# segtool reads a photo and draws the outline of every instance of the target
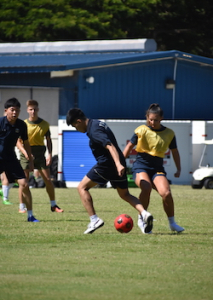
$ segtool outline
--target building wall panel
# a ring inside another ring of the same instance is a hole
[[[163,106],[166,114],[166,117],[171,119],[172,109],[172,91],[165,88],[165,80],[173,77],[174,60],[169,60],[165,61],[159,61],[122,66],[118,66],[87,71],[81,71],[79,75],[79,107],[86,112],[91,117],[119,119],[140,119],[144,117],[146,111],[150,104],[156,102]],[[84,79],[89,76],[93,76],[95,80],[94,84],[89,84]]]
[[[205,120],[213,120],[213,113],[212,115],[213,107],[213,68],[190,63],[179,61],[177,69],[176,91],[175,112],[175,119]]]

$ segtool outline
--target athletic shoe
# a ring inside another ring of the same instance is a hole
[[[84,233],[85,234],[91,234],[96,230],[104,225],[104,221],[100,219],[97,220],[99,221],[94,222],[90,222],[87,229]]]
[[[173,224],[170,224],[170,229],[173,231],[175,231],[179,233],[185,230],[185,229],[175,223],[171,223]]]
[[[27,211],[27,209],[25,208],[21,209],[19,209],[19,213],[26,213]]]
[[[143,223],[142,216],[140,215],[138,215],[138,226],[143,232],[142,227],[143,229]]]
[[[146,212],[146,214],[144,218],[142,216],[143,226],[142,232],[144,233],[148,233],[151,232],[151,231],[153,227],[153,216],[148,212]]]
[[[148,232],[145,232],[144,229],[144,224],[142,218],[142,216],[140,215],[138,215],[138,226],[144,234],[152,234],[152,231]]]
[[[3,200],[3,192],[1,188],[0,191],[0,196]]]
[[[60,213],[64,212],[64,210],[60,208],[56,205],[52,207],[51,208],[52,213],[53,212],[57,212]]]
[[[3,200],[3,204],[8,205],[12,205],[12,203],[8,200]]]
[[[38,220],[33,216],[29,217],[28,218],[28,222],[39,222],[39,220]]]

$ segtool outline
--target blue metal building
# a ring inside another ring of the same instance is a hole
[[[67,110],[73,107],[80,107],[90,118],[117,119],[143,119],[147,108],[151,103],[156,102],[160,104],[164,110],[164,119],[191,120],[212,120],[213,102],[213,59],[202,57],[174,50],[172,51],[143,53],[135,52],[115,52],[55,53],[32,53],[0,54],[0,88],[16,86],[35,86],[56,87],[60,88],[59,105],[59,118],[65,118]]]

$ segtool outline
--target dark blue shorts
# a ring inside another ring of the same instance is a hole
[[[103,166],[96,164],[86,175],[90,180],[100,185],[105,184],[109,181],[111,184],[113,188],[117,188],[126,189],[128,188],[128,183],[126,173],[122,176],[123,177],[118,176],[117,169],[113,167]]]
[[[17,160],[4,160],[0,159],[0,173],[6,172],[5,173],[9,182],[10,183],[12,183],[16,181],[14,180],[26,178],[25,174],[17,158]]]
[[[150,167],[143,164],[140,164],[134,163],[132,170],[133,176],[134,181],[136,178],[136,174],[139,173],[143,172],[147,173],[151,181],[152,181],[158,176],[166,176],[166,173],[163,166],[159,167]]]

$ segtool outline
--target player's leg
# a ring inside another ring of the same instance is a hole
[[[25,205],[26,203],[27,210],[32,210],[32,196],[30,191],[28,185],[26,178],[22,178],[17,180],[19,185],[19,190],[21,194],[23,194],[25,201]]]
[[[20,152],[20,163],[25,175],[27,183],[29,182],[29,173],[30,175],[29,166],[29,162],[26,158],[22,152]],[[19,213],[23,213],[26,212],[26,205],[27,199],[25,199],[25,194],[22,193],[22,188],[20,189],[19,187]]]
[[[48,194],[51,206],[51,210],[52,212],[56,212],[60,213],[64,211],[64,210],[58,207],[56,203],[55,196],[55,189],[52,181],[50,175],[50,169],[48,168],[46,169],[39,169],[39,172],[41,176],[44,181],[47,193]]]
[[[92,233],[97,229],[103,226],[104,225],[104,221],[97,216],[93,203],[93,200],[91,195],[89,191],[90,187],[91,188],[98,184],[94,182],[91,179],[86,176],[82,179],[82,180],[78,186],[78,190],[82,203],[90,218],[90,222],[87,229],[84,233],[84,234],[88,234]],[[92,173],[90,170],[90,174]]]
[[[139,172],[141,173],[136,173],[135,178],[135,182],[137,186],[141,189],[141,192],[139,196],[140,201],[145,209],[147,209],[149,205],[150,200],[150,196],[152,189],[152,184],[149,175],[145,172]]]
[[[148,174],[148,173],[141,169],[141,172],[137,173],[134,173],[135,182],[136,184],[141,190],[139,197],[139,199],[145,210],[147,210],[150,202],[150,196],[152,189],[152,183]],[[138,225],[140,228],[143,227],[143,220],[140,214],[138,216]],[[152,231],[148,232],[146,233],[152,233],[150,232]]]
[[[19,187],[19,213],[24,213],[28,210],[27,207],[26,202],[27,204],[27,199],[25,199],[25,195],[22,191],[22,187],[21,190]],[[29,182],[29,169],[25,169],[24,172],[26,179],[27,182]]]
[[[26,178],[22,178],[17,180],[19,185],[19,193],[22,194],[25,200],[26,208],[27,206],[28,220],[30,222],[40,222],[33,216],[32,205],[32,196]]]
[[[83,205],[86,210],[90,216],[94,215],[96,213],[94,208],[93,203],[92,197],[89,191],[89,189],[93,187],[97,184],[89,179],[86,175],[82,180],[78,186],[78,191]]]
[[[153,227],[153,217],[150,213],[145,210],[143,206],[137,198],[130,194],[128,188],[124,188],[124,189],[117,186],[117,191],[119,195],[122,199],[126,201],[132,206],[139,212],[140,220],[139,222],[138,220],[138,225],[142,232],[145,233],[150,233]]]
[[[181,232],[185,229],[176,224],[174,216],[174,203],[169,183],[166,177],[167,176],[156,176],[153,180],[159,194],[162,198],[164,210],[167,215],[170,227],[171,230],[174,231]]]
[[[28,221],[31,222],[40,222],[33,216],[32,207],[32,197],[25,174],[18,160],[16,159],[17,160],[12,160],[8,162],[7,161],[7,165],[5,165],[5,172],[9,182],[14,182],[16,179],[19,185],[19,193],[22,193],[24,198],[26,202],[28,217]]]
[[[12,205],[12,204],[9,200],[9,192],[10,188],[12,188],[14,184],[15,183],[9,183],[9,182],[5,173],[4,171],[1,175],[2,189],[0,190],[0,194],[3,200],[3,204],[8,205]]]

